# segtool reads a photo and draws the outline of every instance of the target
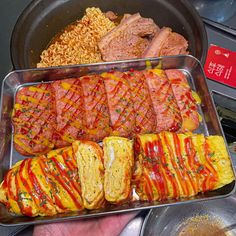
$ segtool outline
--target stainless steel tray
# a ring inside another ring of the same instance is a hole
[[[184,72],[187,76],[190,86],[197,92],[200,97],[202,102],[199,107],[199,111],[203,118],[203,121],[200,126],[195,132],[207,135],[223,135],[222,129],[206,83],[205,76],[200,62],[195,58],[191,56],[174,56],[150,59],[148,60],[143,59],[114,62],[63,67],[58,67],[42,69],[35,69],[14,71],[7,75],[4,80],[2,86],[0,114],[1,114],[0,131],[0,181],[2,181],[4,175],[10,167],[18,161],[26,158],[18,153],[14,148],[13,143],[13,134],[11,122],[11,114],[14,104],[15,94],[20,87],[39,83],[43,82],[48,83],[52,81],[67,78],[83,76],[89,73],[99,73],[113,69],[124,71],[128,70],[132,68],[140,70],[150,67],[156,67],[164,69],[178,69]],[[61,214],[51,217],[37,217],[33,218],[27,217],[21,217],[10,214],[4,206],[0,204],[0,224],[4,225],[33,224],[85,218],[132,211],[154,208],[164,206],[214,199],[229,196],[235,191],[235,181],[220,189],[202,194],[189,198],[175,200],[171,200],[148,202],[142,202],[140,201],[127,203],[120,206],[110,206],[103,209],[89,211],[85,210],[84,211]]]

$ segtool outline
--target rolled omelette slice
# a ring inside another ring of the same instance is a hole
[[[83,202],[85,208],[90,209],[96,209],[100,208],[104,205],[105,201],[104,194],[104,176],[103,155],[103,151],[101,147],[97,143],[90,141],[74,141],[72,145],[75,157],[77,161],[79,177],[80,178],[82,194]]]
[[[152,134],[138,135],[135,141],[135,163],[134,180],[136,192],[141,200],[161,200],[171,198],[189,197],[196,195],[200,192],[204,192],[214,190],[232,182],[234,179],[234,175],[224,141],[221,136],[213,136],[205,137],[201,134],[179,134],[168,132],[162,132],[159,134]]]
[[[18,215],[37,216],[49,216],[64,212],[75,211],[83,209],[83,203],[80,194],[81,193],[80,186],[78,179],[78,173],[77,166],[72,154],[72,148],[70,147],[49,152],[47,156],[41,156],[33,158],[28,158],[14,165],[5,176],[3,181],[0,186],[0,202],[6,205],[10,212],[12,212]]]
[[[218,189],[234,180],[234,173],[233,173],[231,165],[223,138],[220,136],[210,136],[206,138],[206,145],[208,158],[209,158],[214,168],[217,171],[218,175],[218,180],[215,185],[213,189]]]
[[[104,156],[105,176],[104,187],[105,197],[108,202],[115,204],[121,203],[126,201],[130,198],[131,194],[131,181],[134,162],[133,147],[133,143],[131,140],[121,137],[116,137],[112,136],[110,137],[106,137],[103,141]]]

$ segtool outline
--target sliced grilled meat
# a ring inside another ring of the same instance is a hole
[[[33,155],[46,153],[51,150],[54,146],[54,142],[53,138],[54,128],[56,121],[56,116],[54,108],[54,98],[52,94],[52,89],[50,84],[42,84],[44,83],[34,86],[25,87],[21,89],[17,92],[15,105],[12,118],[14,127],[14,145],[16,150],[23,155]]]
[[[126,73],[128,75],[127,80],[130,85],[132,95],[134,103],[135,125],[134,134],[139,133],[150,133],[155,132],[156,128],[156,117],[148,88],[145,77],[142,71],[138,71],[134,70],[135,71],[130,71]]]
[[[180,111],[176,101],[170,84],[164,70],[154,69],[152,70],[145,70],[144,73],[149,89],[149,91],[153,105],[156,116],[156,128],[155,133],[163,131],[178,131],[181,126],[182,121]]]
[[[188,49],[188,41],[181,35],[177,33],[173,32],[174,33],[171,33],[165,42],[164,42],[160,51],[160,56],[174,55],[183,54],[188,54],[187,47]]]
[[[100,50],[102,54],[102,58],[104,61],[123,60],[125,59],[140,58],[143,52],[148,45],[151,37],[159,30],[159,27],[154,23],[152,19],[148,18],[142,18],[139,13],[132,15],[128,15],[130,14],[125,15],[120,24],[104,36],[101,40],[98,45]]]
[[[142,55],[143,58],[155,57],[171,55],[186,54],[188,54],[187,47],[188,49],[188,41],[181,35],[172,31],[172,29],[167,27],[163,27],[161,30],[156,33],[151,42]]]
[[[171,29],[167,27],[163,27],[160,31],[157,32],[149,45],[143,53],[142,56],[143,58],[147,58],[156,57],[160,56],[160,52],[162,48],[163,45],[171,33],[172,30]]]
[[[177,70],[166,70],[166,73],[170,82],[174,95],[181,113],[182,119],[182,124],[181,131],[183,132],[188,131],[192,131],[198,128],[200,121],[200,116],[198,112],[197,111],[197,103],[198,103],[195,99],[192,94],[192,92],[187,80],[186,76],[181,71]]]
[[[75,140],[83,137],[86,133],[85,128],[83,94],[80,80],[72,78],[73,79],[68,79],[52,82],[52,86],[54,90],[56,104],[57,124],[57,138],[56,147],[62,147],[67,146]]]
[[[88,140],[99,141],[110,134],[111,130],[109,126],[109,113],[107,99],[104,82],[103,83],[103,78],[97,75],[91,75],[85,76],[80,78],[81,84],[82,86],[84,110],[85,128],[86,133],[83,138]]]
[[[127,137],[131,136],[133,130],[135,126],[135,117],[132,98],[131,91],[130,87],[127,81],[127,75],[124,73],[116,71],[112,71],[114,72],[103,73],[102,76],[104,80],[107,96],[111,126],[112,130],[112,135]]]

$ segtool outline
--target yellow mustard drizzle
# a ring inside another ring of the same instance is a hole
[[[69,90],[71,88],[72,84],[65,82],[61,82],[61,87],[66,90]]]
[[[14,142],[20,146],[23,150],[30,154],[34,155],[34,151],[33,153],[30,148],[29,148],[22,142],[18,139],[18,134],[15,134],[14,137]]]
[[[146,69],[151,69],[152,67],[152,65],[150,61],[148,60],[145,61],[146,67]]]
[[[82,122],[79,121],[75,119],[70,123],[70,127],[71,126],[78,128],[82,128]],[[67,118],[67,120],[71,120],[72,117],[70,116],[66,116],[64,115],[63,117],[64,119]]]
[[[149,71],[154,73],[155,74],[160,76],[163,75],[166,77],[165,74],[164,70],[160,69],[155,69],[157,68],[153,69],[150,69]]]
[[[27,96],[23,95],[20,97],[21,100],[31,102],[35,104],[39,104],[40,102],[40,105],[47,105],[48,103],[48,101],[44,101],[44,100],[39,101],[39,100],[32,97]]]
[[[50,93],[50,91],[48,90],[42,89],[38,87],[34,86],[30,86],[29,89],[29,91],[43,93]]]
[[[38,140],[33,138],[29,138],[25,135],[21,134],[15,134],[15,137],[18,141],[18,137],[20,139],[29,139],[33,141],[34,143],[39,144],[43,144],[45,146],[49,146],[47,147],[53,148],[54,146],[53,142],[52,144],[48,139],[44,139],[46,138],[40,135],[40,138],[42,138]],[[33,133],[32,131],[32,135],[36,135]]]
[[[14,121],[17,122],[24,124],[28,124],[28,121],[21,120],[20,118],[14,117]],[[27,113],[32,117],[37,119],[40,117],[38,116],[37,116],[33,113],[35,112],[31,113]],[[48,109],[47,112],[45,110],[44,114],[51,114],[51,113]]]
[[[162,69],[162,61],[160,61],[155,67],[155,69]]]
[[[79,105],[72,101],[67,98],[65,98],[65,97],[60,100],[65,103],[67,104],[65,105],[69,105],[76,109],[79,109],[81,107]]]
[[[198,116],[199,122],[202,122],[203,119],[201,115],[197,112]]]
[[[79,86],[74,84],[70,84],[65,82],[62,82],[61,85],[62,88],[66,90],[71,90],[69,91],[73,92],[77,94],[80,94],[80,91],[76,88],[81,86]]]
[[[201,103],[201,100],[198,94],[194,91],[192,91],[192,95],[198,105],[199,104]]]
[[[116,76],[115,75],[110,73],[105,72],[101,74],[102,77],[106,79],[111,79],[118,82],[122,82],[124,84],[128,87],[129,87],[129,85],[127,81],[122,78],[120,78]]]

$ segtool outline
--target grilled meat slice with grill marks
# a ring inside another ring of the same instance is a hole
[[[42,84],[22,88],[17,92],[16,97],[12,119],[14,127],[14,145],[16,150],[23,155],[31,155],[42,154],[46,153],[51,150],[54,146],[54,129],[56,121],[56,116],[54,108],[54,98],[52,94],[52,89],[50,84],[46,84],[42,83]]]
[[[136,134],[149,133],[157,133],[163,131],[178,131],[182,125],[182,131],[192,131],[198,127],[200,122],[200,116],[197,111],[197,104],[200,100],[197,95],[190,88],[184,74],[177,70],[173,70],[147,69],[148,70],[138,71],[132,70],[125,72],[114,71],[106,72],[100,75],[90,75],[77,78],[66,79],[52,82],[51,84],[43,84],[24,88],[17,93],[12,120],[15,128],[14,143],[17,150],[24,155],[36,155],[45,153],[56,147],[64,147],[69,145],[74,141],[79,139],[86,140],[100,141],[105,137],[111,135],[126,137],[132,137]]]
[[[156,117],[156,128],[155,133],[158,133],[162,131],[178,131],[181,126],[182,121],[180,111],[176,101],[170,84],[164,70],[154,69],[150,70],[145,70],[144,73],[149,89],[149,91],[153,105]]]
[[[82,88],[84,103],[84,113],[83,115],[85,119],[85,130],[86,132],[83,138],[88,140],[99,141],[110,134],[111,130],[109,126],[109,112],[108,108],[107,99],[103,78],[98,75],[89,75],[80,78]]]
[[[200,101],[196,93],[192,92],[187,80],[186,76],[181,71],[177,70],[166,70],[166,73],[169,80],[176,100],[181,113],[182,119],[182,124],[181,131],[183,132],[188,131],[192,131],[198,128],[200,121],[201,117],[197,111],[197,105]],[[196,99],[193,97],[193,93],[195,95]],[[198,99],[199,101],[195,100]]]
[[[58,139],[56,143],[56,147],[62,147],[70,145],[74,140],[82,138],[86,134],[85,128],[84,105],[83,93],[80,78],[73,78],[52,82],[52,86],[54,90],[55,98],[56,109],[57,119],[57,137]]]
[[[110,72],[106,72],[101,75],[104,79],[105,86],[106,90],[108,103],[110,119],[110,125],[112,129],[112,135],[127,137],[131,136],[135,126],[135,117],[132,96],[130,86],[128,83],[126,78],[127,76],[126,74],[118,71],[114,71]]]
[[[119,25],[112,30],[104,36],[101,40],[98,45],[100,50],[102,54],[102,58],[104,61],[123,60],[125,59],[140,58],[147,46],[149,45],[150,39],[160,28],[154,23],[152,19],[146,18],[141,17],[139,13],[132,15],[128,14],[124,16]]]
[[[148,88],[145,77],[142,71],[139,71],[133,70],[125,73],[128,75],[127,80],[130,85],[131,89],[131,91],[134,103],[135,123],[134,134],[137,133],[153,133],[156,129],[156,117]]]

